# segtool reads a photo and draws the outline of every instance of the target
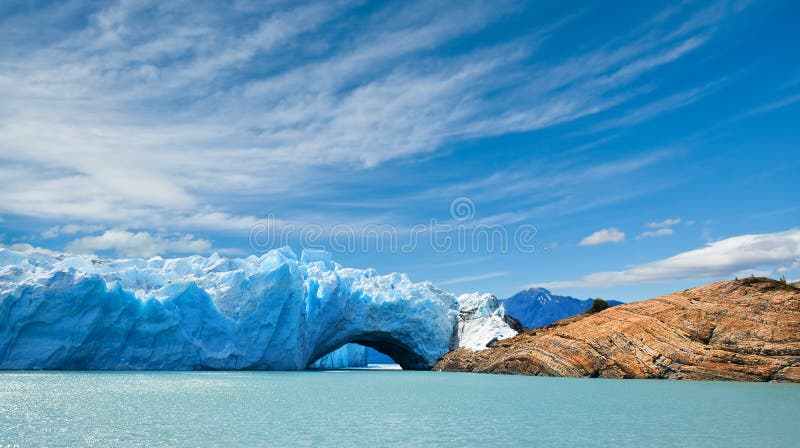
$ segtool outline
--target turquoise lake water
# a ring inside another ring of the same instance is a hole
[[[582,446],[679,447],[702,446],[736,447],[800,446],[800,385],[641,380],[571,379],[405,371],[309,371],[305,372],[175,372],[160,373],[32,372],[0,372],[0,446],[338,446]]]

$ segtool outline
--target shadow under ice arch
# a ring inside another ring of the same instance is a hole
[[[312,355],[312,362],[309,366],[322,357],[342,347],[347,344],[358,344],[366,347],[370,347],[389,356],[404,370],[426,370],[431,368],[430,360],[426,359],[424,355],[416,352],[413,345],[410,346],[402,341],[403,340],[390,332],[376,331],[370,331],[361,333],[345,339],[346,342],[337,345],[331,344],[326,344],[319,346],[315,353],[322,353],[319,355]]]

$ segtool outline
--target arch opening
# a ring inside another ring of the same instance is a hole
[[[393,366],[400,366],[397,362],[388,355],[377,350],[371,347],[366,347],[366,361],[368,365],[379,366],[386,366],[387,368]]]
[[[393,337],[391,333],[382,331],[371,331],[349,337],[342,342],[336,344],[330,347],[326,347],[318,352],[307,366],[313,365],[317,360],[339,348],[349,343],[358,344],[375,350],[389,357],[404,370],[427,370],[431,367],[424,357],[416,352],[406,344]]]

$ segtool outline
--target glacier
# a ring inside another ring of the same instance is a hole
[[[429,282],[413,283],[406,274],[378,275],[374,269],[348,269],[333,261],[330,253],[305,249],[299,257],[287,246],[258,256],[235,258],[191,256],[182,258],[112,259],[35,251],[18,252],[0,248],[0,369],[153,370],[203,370],[207,369],[298,370],[314,366],[324,368],[360,365],[358,344],[386,353],[405,369],[428,369],[447,352],[460,346],[479,351],[492,341],[517,334],[505,322],[504,309],[492,295],[470,294],[459,297],[441,290]]]
[[[343,346],[324,356],[313,363],[310,367],[312,369],[337,369],[359,367],[364,367],[368,366],[367,357],[367,348],[361,345],[350,343]]]

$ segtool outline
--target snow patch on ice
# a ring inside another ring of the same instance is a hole
[[[485,349],[490,342],[511,337],[518,333],[505,322],[505,310],[496,297],[491,294],[472,293],[459,296],[457,300],[459,305],[459,312],[457,328],[458,336],[458,346],[468,348],[474,351]]]

